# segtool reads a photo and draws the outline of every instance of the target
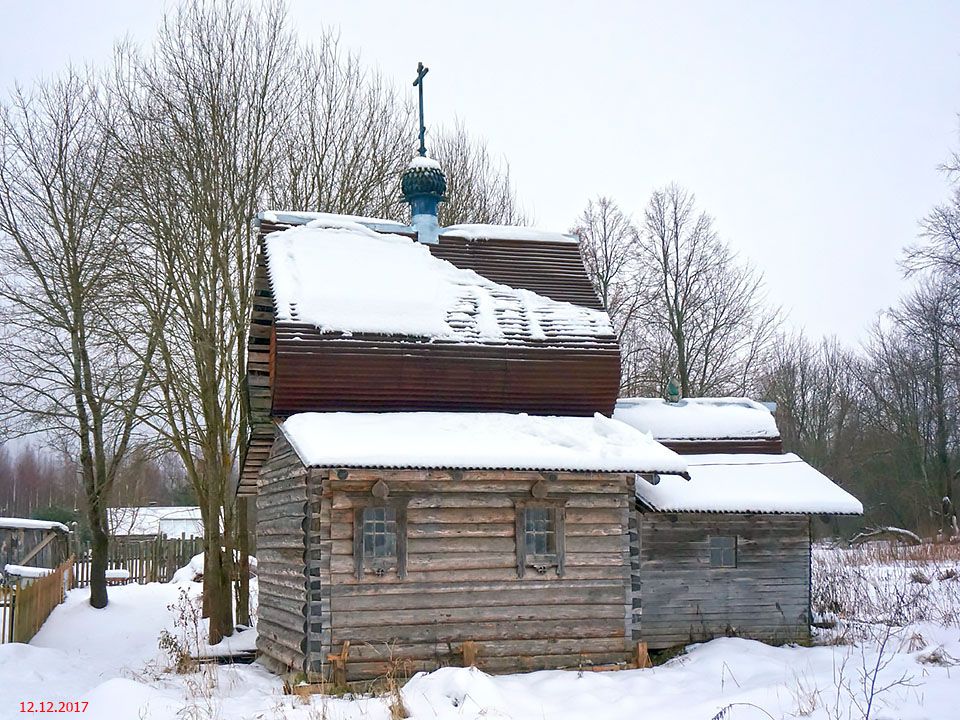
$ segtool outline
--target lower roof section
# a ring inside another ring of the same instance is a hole
[[[685,455],[690,480],[669,476],[660,477],[657,484],[639,477],[636,484],[636,494],[642,506],[657,512],[691,512],[858,515],[863,513],[863,506],[858,500],[794,454],[772,455],[764,454]]]
[[[332,412],[293,414],[279,427],[307,467],[357,467],[484,470],[518,470],[686,474],[687,466],[683,459],[648,436],[624,424],[598,414],[593,417],[532,416],[527,414],[434,412],[361,413]]]

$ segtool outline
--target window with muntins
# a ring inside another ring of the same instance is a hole
[[[365,558],[381,559],[385,558],[396,559],[397,539],[396,509],[388,507],[369,507],[363,509],[363,554]]]
[[[556,528],[553,509],[541,507],[529,507],[524,509],[525,538],[526,552],[528,556],[556,556]]]
[[[405,574],[405,503],[398,503],[391,500],[386,502],[367,503],[355,508],[354,523],[354,553],[356,577],[361,580],[366,576],[372,575],[379,577],[395,572],[401,579]]]
[[[517,506],[517,536],[518,574],[522,578],[529,567],[544,575],[549,568],[554,568],[558,575],[563,575],[564,555],[564,508],[560,505],[549,505],[530,504]]]
[[[734,536],[712,536],[709,538],[710,560],[711,567],[737,567],[737,538]]]

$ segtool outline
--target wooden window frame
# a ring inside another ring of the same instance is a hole
[[[515,536],[518,578],[524,578],[528,568],[535,569],[538,575],[546,575],[548,568],[553,567],[557,576],[563,576],[565,568],[565,500],[537,500],[535,501],[515,501]],[[526,533],[526,509],[545,509],[550,511],[554,530],[555,554],[529,556],[527,552]]]
[[[711,568],[734,568],[738,567],[739,544],[737,535],[710,535],[708,540],[709,564]],[[714,548],[714,540],[728,540],[732,540],[732,547],[725,547],[719,546]],[[720,563],[714,563],[714,553],[716,549],[720,554]],[[725,557],[728,552],[732,554],[732,562],[725,562]]]
[[[355,564],[355,578],[361,581],[370,576],[380,579],[393,571],[399,579],[405,578],[407,561],[407,508],[408,500],[404,498],[379,499],[366,497],[362,499],[353,498],[353,552]],[[373,508],[387,508],[395,511],[396,521],[396,556],[391,558],[368,557],[364,555],[364,511]]]

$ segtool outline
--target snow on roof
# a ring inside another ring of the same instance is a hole
[[[59,522],[19,518],[0,518],[0,528],[7,529],[28,529],[51,530],[57,530],[65,532],[69,532],[69,528],[65,525]]]
[[[379,228],[389,228],[396,232],[413,232],[412,228],[396,220],[350,215],[343,215],[328,213],[284,210],[269,210],[258,213],[257,218],[265,222],[295,225],[303,225],[316,220],[327,222],[352,222],[367,226],[373,226]]]
[[[621,398],[617,402],[613,417],[652,435],[659,440],[740,439],[777,438],[779,434],[774,417],[768,408],[762,404],[746,398],[720,397],[716,398],[689,398],[673,404],[659,398]]]
[[[309,467],[361,467],[541,470],[566,471],[683,473],[687,469],[684,460],[646,435],[599,414],[592,417],[550,417],[502,413],[409,412],[387,413],[304,413],[291,416],[280,427],[305,465]]]
[[[553,338],[609,338],[613,332],[607,314],[601,311],[552,300],[525,289],[516,289],[493,282],[471,270],[460,269],[449,262],[433,256],[427,247],[403,236],[378,233],[359,224],[334,216],[270,234],[266,239],[266,252],[277,320],[312,324],[324,332],[367,333],[411,336],[459,342],[514,342],[543,341]]]
[[[183,534],[189,537],[203,536],[203,526],[200,508],[195,506],[146,506],[144,507],[128,507],[108,508],[108,525],[113,535],[121,536],[132,535],[154,536],[164,534],[170,537],[178,537]]]
[[[683,456],[687,463],[690,480],[672,476],[661,476],[657,485],[638,477],[636,484],[636,494],[641,502],[656,512],[728,512],[862,515],[864,507],[858,500],[794,454],[773,455],[757,454],[708,454]]]
[[[460,237],[471,240],[510,240],[542,242],[578,243],[576,236],[552,231],[546,231],[523,226],[479,224],[457,224],[440,229],[440,236]]]

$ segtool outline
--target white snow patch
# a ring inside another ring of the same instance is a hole
[[[415,155],[410,161],[407,166],[407,169],[435,169],[440,170],[441,166],[439,162],[432,158],[418,155]]]
[[[683,455],[691,480],[663,475],[655,485],[642,478],[636,478],[636,494],[643,503],[654,510],[666,512],[720,512],[863,514],[863,506],[858,500],[794,454],[774,455],[756,454]]]
[[[53,569],[49,568],[25,566],[13,564],[6,564],[4,567],[4,574],[27,578],[41,578],[53,572]]]
[[[715,398],[688,398],[676,403],[671,403],[659,398],[622,398],[618,400],[613,417],[652,435],[659,440],[737,439],[775,438],[780,436],[774,418],[768,407],[747,398],[719,397]]]
[[[204,571],[204,554],[202,552],[190,558],[192,559],[184,566],[175,571],[170,581],[172,583],[192,582],[197,581],[202,578]]]
[[[394,226],[396,231],[411,230],[408,226],[395,220],[388,219],[353,215],[343,215],[331,213],[283,210],[269,210],[258,213],[257,218],[266,222],[296,225],[304,225],[312,221],[333,222],[342,221],[380,227]]]
[[[0,517],[0,528],[5,529],[30,529],[51,530],[55,529],[65,532],[69,532],[69,528],[60,522],[19,518],[6,518]]]
[[[441,236],[459,237],[471,240],[512,240],[530,242],[539,242],[572,243],[576,244],[578,240],[575,236],[553,231],[548,231],[522,226],[482,224],[457,224],[440,229]]]
[[[605,312],[552,300],[525,289],[516,289],[490,281],[471,270],[465,270],[432,255],[427,247],[401,235],[374,232],[360,224],[332,216],[269,235],[266,240],[266,252],[277,320],[308,323],[325,332],[393,334],[459,342],[503,342],[547,339],[544,327],[560,337],[609,338],[613,330]]]
[[[187,564],[175,571],[170,581],[171,583],[198,582],[202,580],[204,569],[204,553],[202,552],[193,556]],[[251,571],[251,576],[256,575],[257,569],[257,558],[253,556],[248,556],[248,564]],[[236,550],[233,557],[238,564],[242,556]]]
[[[304,413],[291,416],[280,426],[306,466],[322,466],[558,470],[564,471],[685,472],[686,465],[681,457],[657,443],[651,437],[624,424],[598,414],[593,417],[550,417],[502,413],[401,413]]]

